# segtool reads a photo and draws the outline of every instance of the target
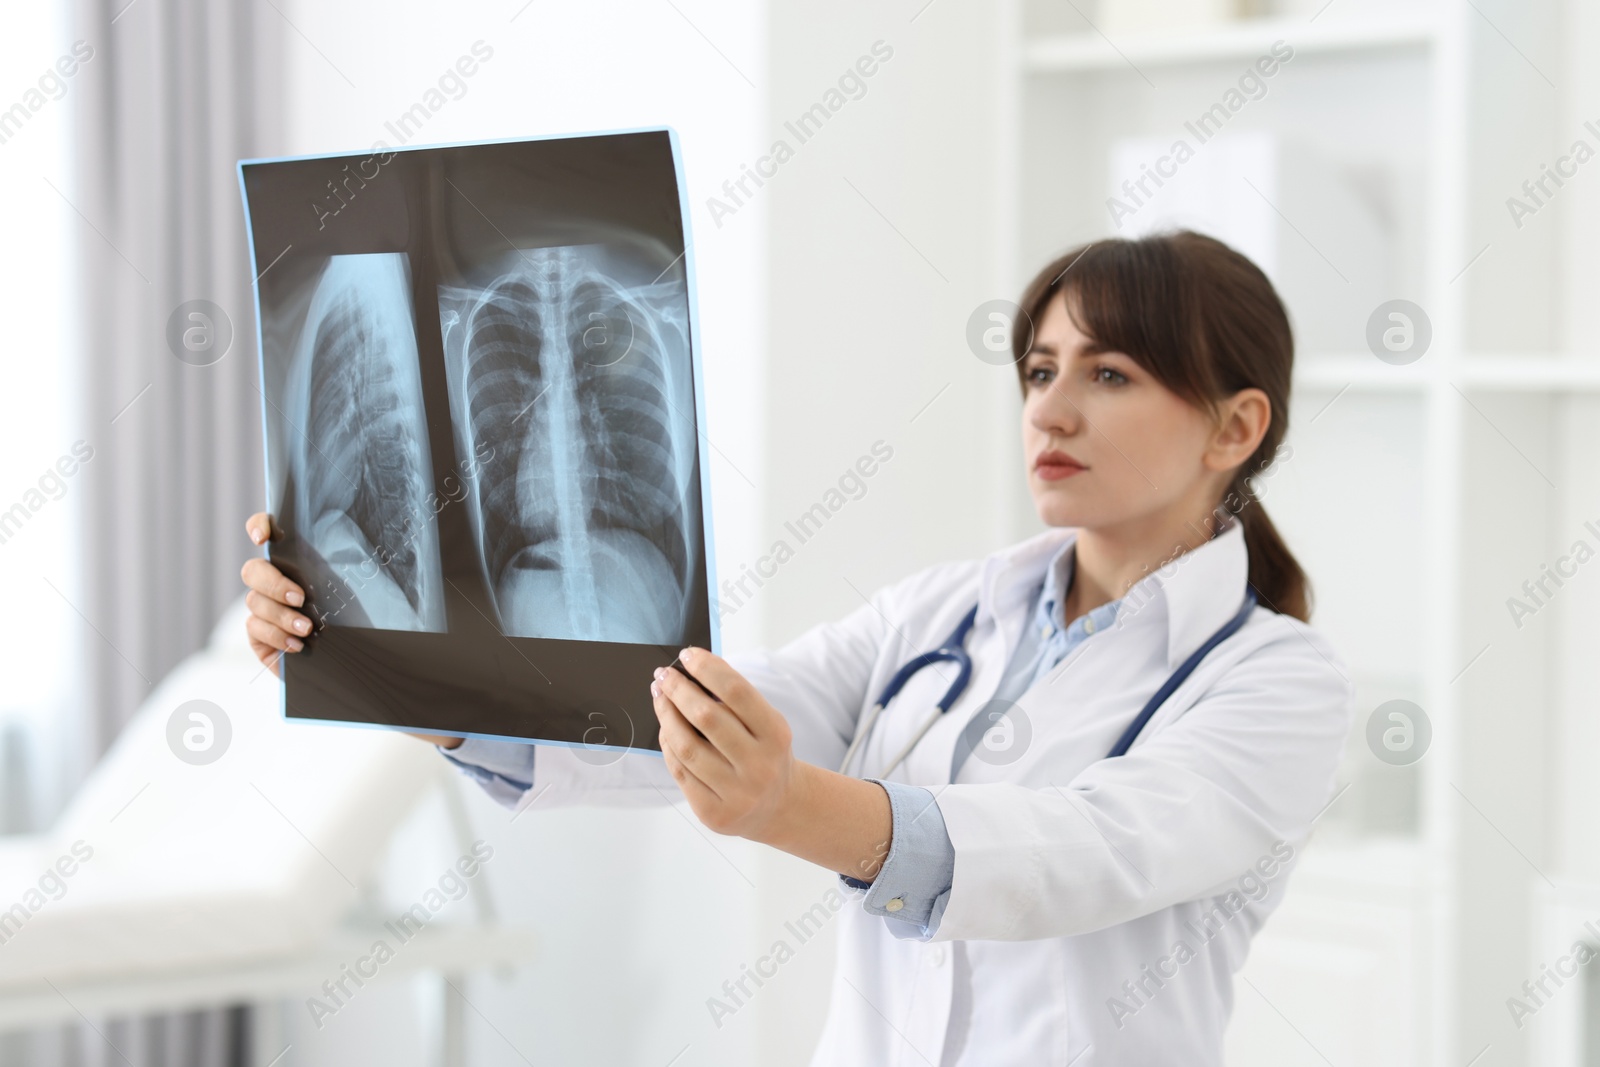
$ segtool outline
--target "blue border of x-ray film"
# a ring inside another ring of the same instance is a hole
[[[696,431],[700,441],[708,442],[694,253],[686,176],[678,132],[672,126],[654,126],[390,147],[380,140],[371,148],[372,152],[406,152],[552,140],[662,132],[668,135],[679,199],[689,320],[691,368],[693,381]],[[699,471],[709,633],[712,653],[723,654],[716,595],[717,585],[709,458],[696,443],[697,467]],[[235,163],[244,211],[250,265],[257,263],[253,226],[243,171],[248,165],[341,158],[358,154],[360,150],[241,159]],[[437,735],[559,747],[641,753],[662,757],[658,749],[595,745],[438,729]],[[280,719],[293,724],[322,724],[405,732],[404,726],[287,716],[286,685],[279,679]],[[259,279],[265,270],[252,279],[256,324],[258,379],[265,383],[264,346]],[[270,454],[267,435],[267,397],[261,389],[263,460],[270,494]],[[261,546],[262,558],[268,557],[267,545]]]

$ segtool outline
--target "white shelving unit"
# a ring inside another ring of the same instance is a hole
[[[1432,45],[1439,24],[1430,17],[1404,14],[1385,18],[1319,26],[1304,19],[1285,18],[1255,19],[1217,27],[1196,35],[1144,36],[1116,42],[1094,31],[1051,35],[1025,42],[1020,49],[1024,69],[1031,73],[1057,73],[1128,69],[1130,63],[1141,67],[1195,64],[1254,59],[1276,41],[1293,38],[1296,50],[1305,54],[1349,53],[1360,54],[1382,49]]]
[[[1308,566],[1319,593],[1319,623],[1346,653],[1358,688],[1357,720],[1340,780],[1350,785],[1321,823],[1284,904],[1262,935],[1237,995],[1230,1064],[1532,1065],[1529,1037],[1511,1026],[1502,1003],[1537,967],[1541,894],[1554,855],[1582,848],[1587,829],[1558,838],[1543,828],[1554,780],[1572,768],[1557,751],[1578,709],[1538,673],[1563,676],[1556,636],[1509,636],[1485,603],[1515,592],[1549,547],[1568,543],[1565,515],[1600,512],[1560,473],[1578,464],[1575,408],[1600,392],[1600,355],[1562,351],[1551,304],[1516,309],[1541,327],[1518,332],[1492,301],[1556,288],[1556,236],[1506,234],[1504,197],[1570,136],[1560,104],[1538,105],[1554,82],[1535,61],[1564,8],[1551,1],[1485,11],[1464,0],[1381,9],[1336,3],[1308,16],[1243,21],[1193,33],[1108,38],[1086,22],[1095,9],[1008,0],[998,127],[1004,144],[998,179],[1014,204],[997,240],[1001,291],[1015,292],[1056,251],[1117,232],[1106,209],[1110,145],[1119,137],[1182,136],[1182,117],[1204,110],[1255,57],[1288,40],[1296,58],[1229,126],[1310,140],[1333,163],[1373,176],[1393,225],[1391,297],[1417,301],[1432,319],[1433,344],[1418,363],[1392,367],[1361,348],[1365,321],[1352,321],[1344,348],[1300,353],[1290,440],[1298,455],[1268,507]],[[1432,719],[1433,747],[1407,769],[1382,765],[1364,745],[1366,715],[1392,696],[1416,700]],[[1528,739],[1509,734],[1506,695],[1523,686]],[[1018,530],[1031,528],[1026,499],[1014,499]],[[1529,350],[1505,350],[1508,336],[1526,340]],[[1487,78],[1500,94],[1482,106]]]
[[[1420,391],[1454,386],[1464,390],[1547,393],[1586,393],[1600,391],[1600,358],[1531,352],[1527,353],[1474,354],[1457,357],[1448,373],[1429,361],[1407,366],[1391,366],[1376,362],[1369,353],[1325,355],[1297,366],[1295,382],[1297,390]]]

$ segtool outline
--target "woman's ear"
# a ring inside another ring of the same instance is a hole
[[[1271,403],[1263,390],[1253,387],[1241,390],[1218,404],[1216,428],[1205,457],[1207,467],[1218,472],[1236,469],[1253,455],[1271,424]]]

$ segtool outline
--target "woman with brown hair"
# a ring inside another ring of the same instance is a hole
[[[496,797],[511,805],[537,780],[543,798],[649,797],[672,782],[708,828],[769,844],[840,873],[842,885],[820,906],[840,915],[839,962],[817,1064],[1128,1065],[1220,1065],[1236,973],[1331,789],[1353,702],[1338,655],[1307,622],[1311,599],[1305,576],[1257,496],[1286,432],[1294,342],[1283,305],[1260,269],[1216,240],[1184,232],[1088,244],[1049,264],[1026,289],[1014,342],[1027,482],[1046,532],[984,558],[932,567],[888,587],[841,621],[817,626],[778,651],[726,657],[686,648],[680,660],[704,689],[676,670],[661,670],[651,685],[664,760],[632,754],[599,768],[560,748],[434,738]],[[250,633],[264,662],[298,648],[298,591],[264,560],[250,561]],[[771,973],[761,962],[724,993],[729,1014]],[[260,544],[269,525],[260,515],[249,525]]]

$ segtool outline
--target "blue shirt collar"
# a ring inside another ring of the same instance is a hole
[[[1047,626],[1051,637],[1066,631],[1081,629],[1085,637],[1108,627],[1114,623],[1122,601],[1118,599],[1098,607],[1072,621],[1070,627],[1064,615],[1064,600],[1074,572],[1075,562],[1075,538],[1061,545],[1048,563],[1039,596],[1034,625],[1042,628]]]

